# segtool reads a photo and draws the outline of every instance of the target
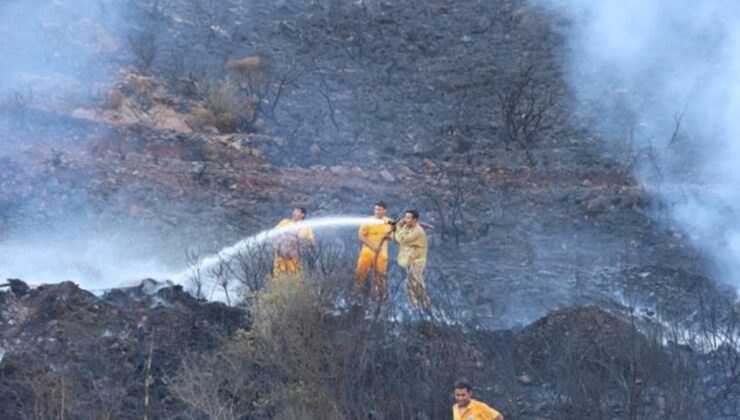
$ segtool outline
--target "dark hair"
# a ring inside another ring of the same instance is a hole
[[[307,210],[303,207],[296,207],[296,209],[298,209],[305,217],[307,214]]]
[[[387,206],[385,202],[383,201],[378,201],[373,205],[378,206],[384,208],[382,209],[387,209]]]
[[[412,214],[413,218],[418,220],[419,216],[419,212],[417,210],[413,210],[413,209],[411,210],[406,210],[406,213],[408,213]]]
[[[473,388],[471,384],[467,380],[463,379],[459,379],[461,380],[457,380],[454,384],[454,389],[465,389],[469,392],[472,392]]]

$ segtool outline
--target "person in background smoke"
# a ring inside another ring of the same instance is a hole
[[[301,272],[301,248],[306,244],[313,246],[315,242],[312,230],[308,227],[302,227],[296,230],[290,230],[276,236],[273,241],[273,246],[275,250],[275,254],[273,264],[273,276],[279,276],[288,275],[299,276]],[[304,220],[307,214],[306,208],[298,207],[294,209],[291,219],[284,219],[277,224],[276,229],[285,228],[293,224]]]
[[[383,201],[377,201],[374,206],[374,215],[369,219],[375,223],[362,225],[358,232],[358,238],[362,245],[356,266],[355,289],[358,294],[362,293],[370,270],[373,270],[372,284],[373,290],[373,296],[377,302],[384,302],[387,296],[386,289],[386,283],[388,259],[388,253],[387,236],[392,228],[391,219],[385,216],[387,207]]]
[[[459,380],[454,385],[454,396],[457,403],[452,406],[453,416],[453,420],[504,420],[504,417],[498,412],[483,402],[472,399],[472,393],[473,389],[471,384],[464,380]]]
[[[400,246],[397,260],[399,265],[407,270],[405,285],[410,305],[414,309],[427,310],[430,304],[422,274],[425,267],[428,247],[427,236],[424,230],[418,223],[419,213],[415,210],[407,210],[404,219],[400,220],[393,229],[390,238]]]

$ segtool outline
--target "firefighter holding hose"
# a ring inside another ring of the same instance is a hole
[[[378,302],[384,302],[387,296],[386,285],[388,254],[387,236],[392,230],[392,220],[386,216],[387,205],[383,201],[379,201],[374,204],[374,213],[369,220],[369,224],[363,224],[358,231],[358,238],[362,245],[356,266],[355,289],[358,294],[363,294],[368,275],[372,269],[372,291],[374,299]]]
[[[406,210],[404,218],[393,225],[389,238],[399,245],[399,250],[397,260],[399,265],[405,269],[407,273],[405,281],[405,286],[410,305],[415,310],[427,310],[430,304],[422,274],[426,265],[428,246],[427,236],[419,221],[419,213],[415,210]]]

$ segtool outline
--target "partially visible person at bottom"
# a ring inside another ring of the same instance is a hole
[[[273,264],[273,276],[289,275],[298,276],[301,274],[301,251],[303,246],[308,245],[313,246],[315,241],[313,231],[308,227],[302,227],[296,230],[290,230],[279,234],[272,240],[275,253]],[[294,209],[291,219],[284,219],[277,224],[276,229],[286,228],[293,224],[305,220],[307,213],[306,209],[302,207],[298,207]]]
[[[397,260],[399,265],[407,271],[405,285],[409,303],[413,310],[427,310],[430,304],[422,274],[426,264],[428,245],[426,233],[418,223],[419,213],[415,210],[407,210],[403,220],[398,222],[391,235],[391,239],[400,245]]]
[[[388,254],[387,236],[391,230],[391,219],[385,216],[387,207],[383,201],[377,201],[374,206],[374,215],[368,219],[374,223],[361,225],[358,232],[358,238],[362,245],[356,266],[355,285],[355,290],[359,295],[363,292],[369,272],[373,269],[372,283],[373,297],[378,302],[384,302],[387,296],[386,285]]]
[[[504,418],[500,413],[483,402],[472,399],[473,389],[471,384],[464,380],[459,380],[454,385],[454,396],[457,403],[452,406],[453,416],[453,420],[504,420]]]

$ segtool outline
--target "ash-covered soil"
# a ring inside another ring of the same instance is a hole
[[[229,343],[244,341],[253,327],[248,310],[196,300],[180,288],[145,279],[138,287],[114,290],[97,297],[69,282],[29,289],[16,280],[13,289],[0,294],[0,345],[2,349],[0,407],[3,418],[49,418],[61,416],[77,418],[136,418],[146,414],[151,418],[209,418],[210,411],[182,397],[182,377],[195,381],[195,389],[210,384],[239,394],[218,396],[238,408],[234,418],[282,418],[278,407],[256,403],[267,394],[279,392],[269,382],[286,374],[284,370],[264,362],[263,357],[241,347],[236,357]],[[722,349],[706,354],[694,353],[688,346],[662,345],[635,327],[647,320],[643,314],[626,320],[593,306],[577,306],[558,310],[520,330],[491,330],[429,322],[411,325],[372,319],[357,319],[353,311],[323,315],[330,338],[345,341],[353,329],[366,330],[374,337],[369,351],[377,352],[366,366],[359,354],[350,357],[357,371],[378,369],[385,374],[367,374],[363,383],[351,385],[358,391],[381,396],[385,389],[387,405],[355,395],[342,408],[352,419],[370,413],[393,417],[388,407],[398,403],[392,393],[398,384],[417,384],[413,396],[404,407],[417,413],[404,418],[446,418],[451,402],[448,387],[434,382],[464,375],[476,382],[478,396],[487,400],[511,418],[583,418],[594,413],[621,418],[636,409],[645,418],[668,418],[678,410],[672,406],[677,377],[694,373],[676,371],[691,366],[702,366],[703,375],[717,375],[725,356]],[[723,403],[706,411],[716,416],[737,408],[735,402],[717,399]],[[286,353],[280,356],[284,364],[311,362]],[[723,381],[710,385],[714,396],[729,390]],[[216,382],[200,383],[201,375],[216,375]],[[193,365],[194,354],[212,362]],[[241,361],[238,365],[226,364],[227,372],[217,361]],[[410,376],[401,380],[392,373],[394,369]],[[404,355],[399,358],[387,356],[389,351]],[[311,344],[327,337],[312,337]],[[337,352],[335,358],[347,357]]]
[[[66,236],[129,237],[123,248],[137,248],[174,272],[186,267],[185,249],[211,253],[273,225],[298,205],[308,207],[310,217],[369,214],[376,199],[386,200],[392,217],[408,208],[419,208],[425,221],[433,223],[427,280],[432,298],[472,327],[459,337],[454,326],[432,324],[437,342],[411,326],[385,325],[379,337],[420,357],[404,359],[421,389],[423,396],[409,404],[400,418],[443,418],[449,413],[448,382],[463,374],[477,381],[485,398],[513,418],[730,418],[738,412],[736,291],[712,279],[712,267],[668,216],[668,206],[647,194],[648,187],[631,176],[634,166],[651,158],[649,150],[627,150],[629,142],[605,146],[572,112],[573,100],[562,77],[564,19],[522,1],[275,1],[117,1],[109,6],[126,11],[112,21],[92,11],[89,18],[60,18],[55,30],[72,33],[47,60],[61,60],[66,49],[82,48],[106,77],[87,80],[77,67],[67,75],[27,74],[34,92],[8,92],[0,107],[0,276],[15,278],[24,274],[2,270],[17,250],[64,249]],[[134,265],[150,267],[115,248],[104,257],[111,270],[61,270],[44,278],[22,278],[30,283],[55,283],[23,294],[2,294],[3,409],[9,418],[58,408],[59,392],[80,392],[77,406],[67,406],[69,416],[101,418],[208,416],[170,393],[168,379],[178,376],[186,353],[221,352],[239,327],[249,331],[248,310],[197,301],[176,287],[149,294],[139,287],[111,291],[100,298],[61,280],[112,287],[104,276]],[[474,355],[456,365],[431,349],[454,339]],[[349,255],[358,247],[352,231],[318,233],[319,239],[340,244]],[[226,396],[224,400],[251,413],[242,418],[277,418],[274,407],[245,406]],[[225,68],[227,61],[260,56],[261,66],[241,74]],[[359,394],[379,384],[364,377],[347,388]],[[396,288],[404,274],[392,265],[389,284]],[[262,401],[251,384],[243,399]],[[375,403],[361,406],[398,419]],[[360,418],[368,413],[342,411],[347,418]],[[51,253],[32,258],[42,266]],[[150,394],[150,405],[143,406],[145,387]],[[516,116],[537,114],[525,123]],[[19,54],[12,44],[0,50]],[[446,377],[427,374],[443,368]]]
[[[54,230],[55,225],[86,222],[96,232],[109,228],[148,232],[169,266],[185,263],[185,248],[193,247],[207,254],[275,224],[295,205],[307,206],[312,216],[368,213],[376,199],[388,201],[391,215],[412,207],[420,209],[424,219],[434,224],[430,264],[432,282],[442,283],[492,326],[518,325],[568,303],[596,301],[619,290],[628,272],[646,265],[680,269],[690,275],[705,273],[707,265],[680,230],[659,222],[662,209],[631,176],[629,168],[640,155],[621,156],[619,151],[602,147],[592,135],[568,122],[570,98],[559,71],[563,46],[557,28],[568,24],[557,16],[516,1],[464,3],[418,2],[279,2],[272,5],[230,1],[214,8],[203,2],[121,2],[127,9],[123,22],[108,28],[117,49],[95,49],[95,59],[113,74],[110,81],[90,83],[91,94],[83,99],[55,94],[54,85],[37,83],[32,102],[6,111],[0,175],[2,237],[14,239],[26,231]],[[262,107],[248,124],[224,123],[214,106],[211,85],[235,78],[224,66],[227,60],[256,55],[269,64],[269,94],[260,95]],[[505,98],[518,84],[531,85],[552,104],[540,105],[546,121],[531,139],[525,131],[507,132]],[[658,290],[662,282],[644,281],[644,293],[691,293],[681,286]],[[143,53],[131,41],[152,38],[152,57],[146,68],[140,63]]]

